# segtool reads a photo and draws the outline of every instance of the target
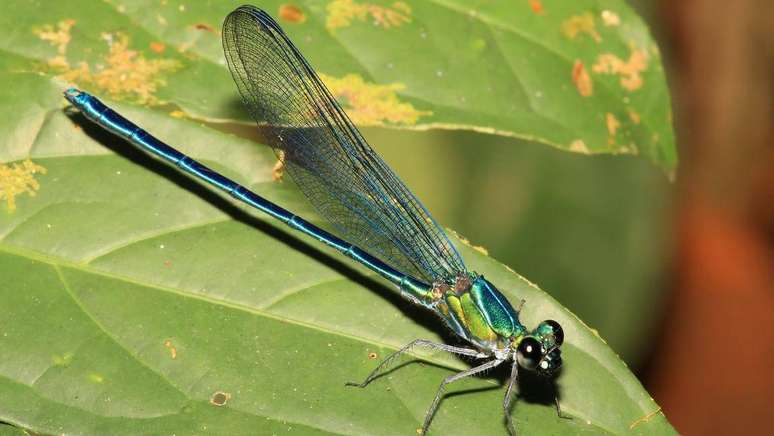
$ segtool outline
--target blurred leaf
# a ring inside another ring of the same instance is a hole
[[[0,162],[22,155],[47,170],[34,176],[40,184],[35,196],[19,194],[14,212],[4,206],[0,218],[0,301],[4,302],[0,317],[0,420],[38,432],[100,434],[193,433],[408,434],[418,427],[441,378],[469,365],[444,356],[422,356],[426,364],[408,364],[363,390],[344,388],[343,382],[364,377],[378,362],[369,353],[382,357],[415,337],[448,340],[435,318],[407,304],[357,266],[272,222],[255,217],[206,188],[93,127],[79,115],[67,115],[61,109],[61,87],[36,74],[0,74],[1,81],[16,85],[0,89],[0,108],[40,122],[19,123],[20,116],[0,120]],[[600,338],[542,291],[492,259],[461,244],[468,265],[497,284],[511,301],[528,300],[522,321],[529,327],[548,317],[566,326],[565,367],[555,384],[564,411],[575,419],[559,419],[553,409],[551,387],[526,381],[513,413],[520,429],[529,434],[623,433],[674,434],[673,430],[639,382]],[[115,103],[116,108],[151,131],[287,208],[314,219],[314,215],[290,183],[271,181],[272,153],[250,141],[152,111]],[[445,399],[430,429],[437,434],[504,434],[498,379],[485,378],[460,382]]]
[[[411,129],[443,128],[462,129],[512,136],[580,153],[641,154],[671,174],[677,163],[668,91],[659,52],[643,21],[624,2],[608,0],[522,0],[515,2],[444,0],[417,2],[334,0],[328,2],[302,1],[291,3],[264,0],[260,5],[278,18],[294,41],[322,74],[354,119],[362,124],[382,124]],[[16,57],[14,64],[56,75],[93,92],[119,99],[153,104],[172,103],[189,116],[212,120],[247,120],[235,94],[220,47],[220,25],[226,14],[241,2],[195,2],[143,0],[112,3],[81,0],[47,4],[45,15],[38,12],[38,2],[16,1],[0,19],[3,29],[19,29],[0,40],[0,48]]]

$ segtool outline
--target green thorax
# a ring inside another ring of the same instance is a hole
[[[483,276],[471,275],[460,275],[453,285],[441,284],[435,284],[430,295],[431,303],[452,329],[460,336],[483,348],[490,349],[500,349],[508,346],[512,338],[524,335],[526,330],[519,321],[517,312],[503,295],[489,282]]]

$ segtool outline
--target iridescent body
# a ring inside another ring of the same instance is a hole
[[[254,7],[242,6],[230,14],[224,23],[223,40],[227,61],[245,105],[301,190],[318,210],[346,239],[322,229],[207,167],[158,139],[112,110],[92,95],[72,88],[65,92],[65,97],[89,119],[133,144],[228,193],[236,199],[264,212],[295,230],[312,237],[362,264],[395,285],[404,297],[438,315],[450,329],[472,347],[459,347],[417,339],[389,356],[358,386],[364,387],[381,374],[399,356],[417,345],[484,360],[479,366],[445,378],[426,414],[422,432],[427,430],[447,384],[509,362],[512,369],[503,405],[509,431],[515,435],[510,409],[519,367],[549,377],[561,366],[560,348],[564,334],[558,323],[547,319],[530,332],[519,321],[518,313],[496,287],[482,276],[467,270],[460,255],[428,212],[368,144],[324,86],[314,71],[278,25],[268,14]]]

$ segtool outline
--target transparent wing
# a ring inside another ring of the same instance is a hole
[[[247,108],[284,164],[291,177],[321,214],[348,240],[397,269],[427,282],[447,281],[466,271],[462,259],[445,234],[418,200],[367,143],[307,62],[276,22],[262,10],[249,6],[241,6],[226,18],[223,30],[223,44],[229,67]]]

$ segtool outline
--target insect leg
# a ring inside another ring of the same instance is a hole
[[[561,409],[559,399],[555,396],[554,401],[556,410],[559,418],[572,420],[573,418],[572,416],[563,414],[563,413]]]
[[[518,378],[518,364],[514,361],[512,366],[511,373],[503,403],[504,410],[507,424],[508,431],[511,436],[516,436],[516,430],[510,412],[516,385]]]
[[[439,350],[459,355],[463,355],[481,358],[489,356],[477,350],[469,348],[457,347],[444,344],[436,343],[426,340],[418,339],[411,342],[387,357],[374,369],[362,383],[347,382],[346,386],[354,386],[363,388],[376,378],[380,376],[399,356],[409,351],[416,346]]]
[[[427,432],[435,412],[446,389],[446,385],[460,379],[486,371],[499,365],[506,360],[502,359],[494,359],[496,360],[491,360],[479,366],[446,377],[440,385],[436,395],[431,405],[426,414],[421,433],[423,435]]]

